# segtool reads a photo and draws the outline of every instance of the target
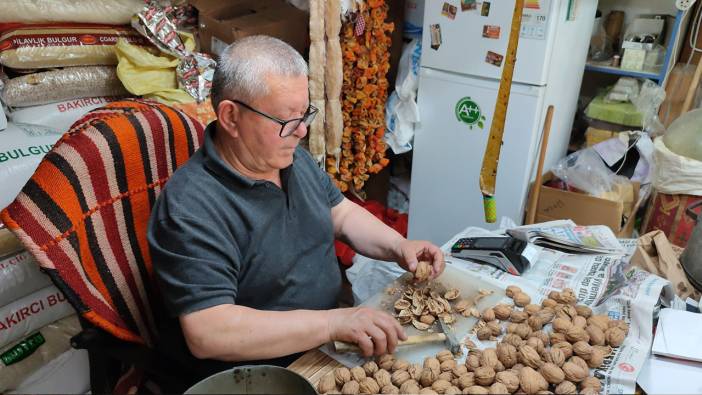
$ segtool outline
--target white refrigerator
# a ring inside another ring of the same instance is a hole
[[[508,217],[518,224],[522,224],[529,185],[535,174],[536,160],[547,106],[554,105],[555,110],[545,163],[546,170],[566,153],[575,112],[598,0],[526,0],[515,69],[498,170],[495,194],[498,224],[485,223],[482,198],[478,180],[491,123],[504,61],[515,0],[495,0],[478,2],[474,0],[427,0],[425,6],[421,63],[419,75],[418,103],[421,123],[415,130],[409,209],[409,238],[425,239],[441,245],[465,227],[474,226],[490,229],[497,229],[501,217]]]

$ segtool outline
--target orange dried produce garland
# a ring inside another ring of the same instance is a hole
[[[341,191],[346,192],[351,188],[359,192],[371,174],[380,172],[389,162],[385,156],[386,146],[383,138],[385,131],[385,104],[387,99],[389,83],[386,77],[390,67],[390,59],[391,33],[394,29],[394,24],[385,22],[389,8],[384,0],[369,0],[363,9],[358,12],[357,18],[344,23],[340,36],[343,60],[343,78],[342,93],[343,129],[341,153],[338,163],[336,157],[327,155],[325,163],[327,171]],[[366,26],[360,35],[356,25],[362,19]]]

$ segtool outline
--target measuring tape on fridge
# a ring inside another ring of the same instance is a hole
[[[497,171],[505,124],[507,109],[509,100],[521,26],[522,16],[524,5],[524,0],[516,0],[515,5],[504,66],[498,91],[497,100],[495,108],[488,141],[483,160],[480,176],[480,188],[482,193],[485,213],[485,219],[488,224],[496,222],[497,213],[496,212],[495,191]]]

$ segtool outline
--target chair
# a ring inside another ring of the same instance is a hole
[[[92,393],[112,392],[118,369],[132,365],[142,369],[157,379],[165,392],[183,391],[189,383],[186,366],[180,366],[157,352],[154,346],[158,339],[156,316],[163,311],[155,281],[146,235],[148,220],[157,196],[176,168],[183,164],[203,144],[203,125],[181,112],[159,103],[134,99],[114,102],[92,111],[75,123],[44,158],[15,201],[1,213],[2,220],[36,258],[42,268],[62,291],[81,317],[84,331],[72,339],[73,347],[87,349],[90,356]]]

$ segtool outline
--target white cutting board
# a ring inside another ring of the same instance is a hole
[[[440,277],[433,281],[439,281],[446,289],[455,288],[459,290],[461,298],[472,299],[481,290],[493,291],[493,293],[481,299],[476,306],[479,312],[498,303],[505,297],[504,293],[505,289],[500,287],[499,283],[488,283],[466,270],[457,268],[447,262],[446,268]],[[394,355],[400,359],[404,359],[411,363],[423,363],[424,358],[434,355],[447,348],[444,343],[429,343],[409,346],[398,347]],[[400,296],[400,292],[389,296],[386,291],[389,288],[402,288],[403,282],[412,277],[412,273],[406,273],[391,284],[387,286],[379,293],[365,301],[362,306],[374,307],[392,314],[395,312],[393,305]],[[451,325],[459,342],[465,339],[479,319],[473,317],[466,317],[454,312],[455,322]],[[418,330],[410,324],[403,326],[407,335],[417,335],[428,332]],[[442,332],[437,321],[431,329],[435,332]],[[464,346],[461,361],[465,358],[466,350]]]

